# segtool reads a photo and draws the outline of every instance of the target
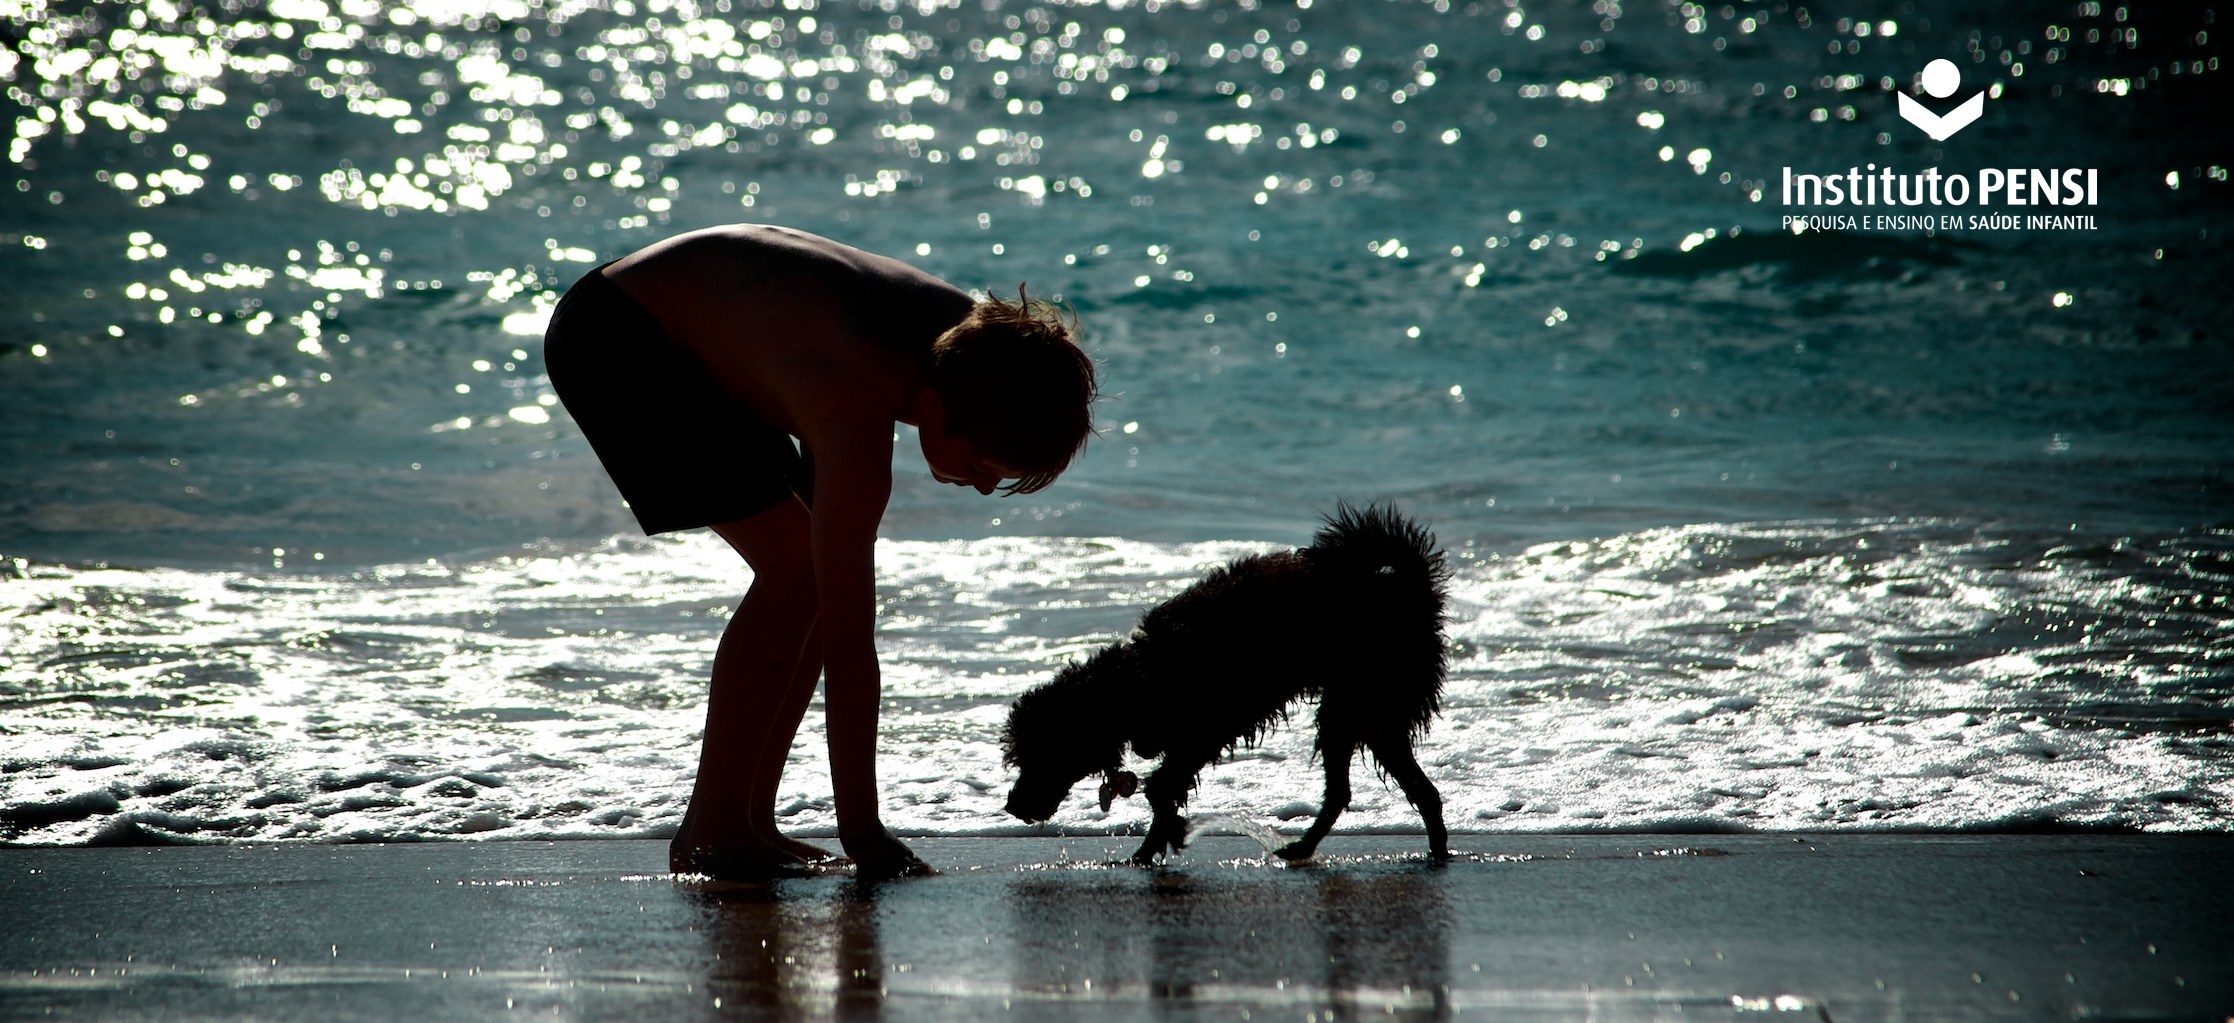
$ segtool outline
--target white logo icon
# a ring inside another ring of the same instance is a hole
[[[1971,97],[1945,116],[1938,115],[1905,93],[1897,93],[1900,114],[1903,118],[1922,130],[1935,141],[1942,141],[1952,136],[1981,116],[1986,95],[1982,90]],[[1944,99],[1954,94],[1961,85],[1961,72],[1953,62],[1943,58],[1931,61],[1921,73],[1923,89],[1934,98]]]

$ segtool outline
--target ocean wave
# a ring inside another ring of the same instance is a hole
[[[2234,535],[2219,531],[2084,546],[1930,520],[1696,525],[1506,550],[1454,548],[1452,671],[1444,712],[1420,750],[1456,831],[2219,829],[2228,826],[2234,719]],[[0,840],[19,844],[661,837],[678,824],[693,773],[711,651],[750,575],[712,537],[684,536],[319,574],[16,565],[0,587]],[[1000,810],[1010,780],[996,743],[1009,701],[1061,664],[1127,632],[1142,611],[1228,558],[1269,548],[1256,542],[1150,543],[1116,538],[879,542],[880,643],[886,696],[879,756],[887,822],[904,834],[1133,833],[1148,817],[1137,798],[1100,811],[1084,790],[1046,828],[1022,827]],[[1307,727],[1291,726],[1205,772],[1191,810],[1299,828],[1321,788]],[[809,711],[777,804],[781,822],[805,835],[834,833],[818,704]],[[1365,780],[1342,827],[1348,833],[1413,832],[1419,820],[1395,788]]]

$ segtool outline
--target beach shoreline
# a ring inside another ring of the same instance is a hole
[[[2234,834],[2167,835],[1463,835],[1449,864],[1426,862],[1415,836],[1335,835],[1308,868],[1268,864],[1254,841],[1207,835],[1164,870],[1121,866],[1127,838],[918,838],[913,845],[943,875],[868,886],[841,875],[755,885],[702,883],[665,874],[662,842],[617,841],[0,849],[0,898],[12,918],[0,945],[0,1018],[491,1018],[522,1012],[566,1018],[1093,1018],[1447,1019],[1482,1012],[1523,1019],[1698,1017],[1787,1010],[1825,1019],[2224,1018],[2234,1007],[2224,923],[2234,912],[2220,872],[2234,857]]]

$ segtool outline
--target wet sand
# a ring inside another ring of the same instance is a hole
[[[1312,868],[1266,866],[1246,839],[1204,837],[1170,870],[1106,865],[1130,848],[1127,839],[922,838],[912,844],[943,876],[868,886],[842,876],[729,887],[665,876],[661,842],[0,849],[0,1018],[528,1019],[1219,1019],[1223,1020],[1784,1018],[1833,1020],[2151,1018],[2218,1020],[2234,1015],[2234,892],[2226,883],[2234,835],[1455,836],[1458,863],[1422,863],[1418,837],[1335,836]]]

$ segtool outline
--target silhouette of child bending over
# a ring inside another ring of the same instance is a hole
[[[896,422],[914,425],[933,477],[986,494],[1039,491],[1064,471],[1088,437],[1096,371],[1055,309],[1032,299],[981,301],[906,264],[794,229],[732,224],[664,240],[588,273],[558,303],[546,336],[545,359],[551,382],[647,534],[708,525],[750,564],[754,581],[716,648],[698,776],[670,855],[671,869],[742,880],[798,873],[831,854],[778,833],[773,810],[781,771],[819,676],[823,679],[834,799],[842,847],[864,879],[929,871],[881,822],[874,766],[881,682],[874,644],[873,542],[889,497]]]

